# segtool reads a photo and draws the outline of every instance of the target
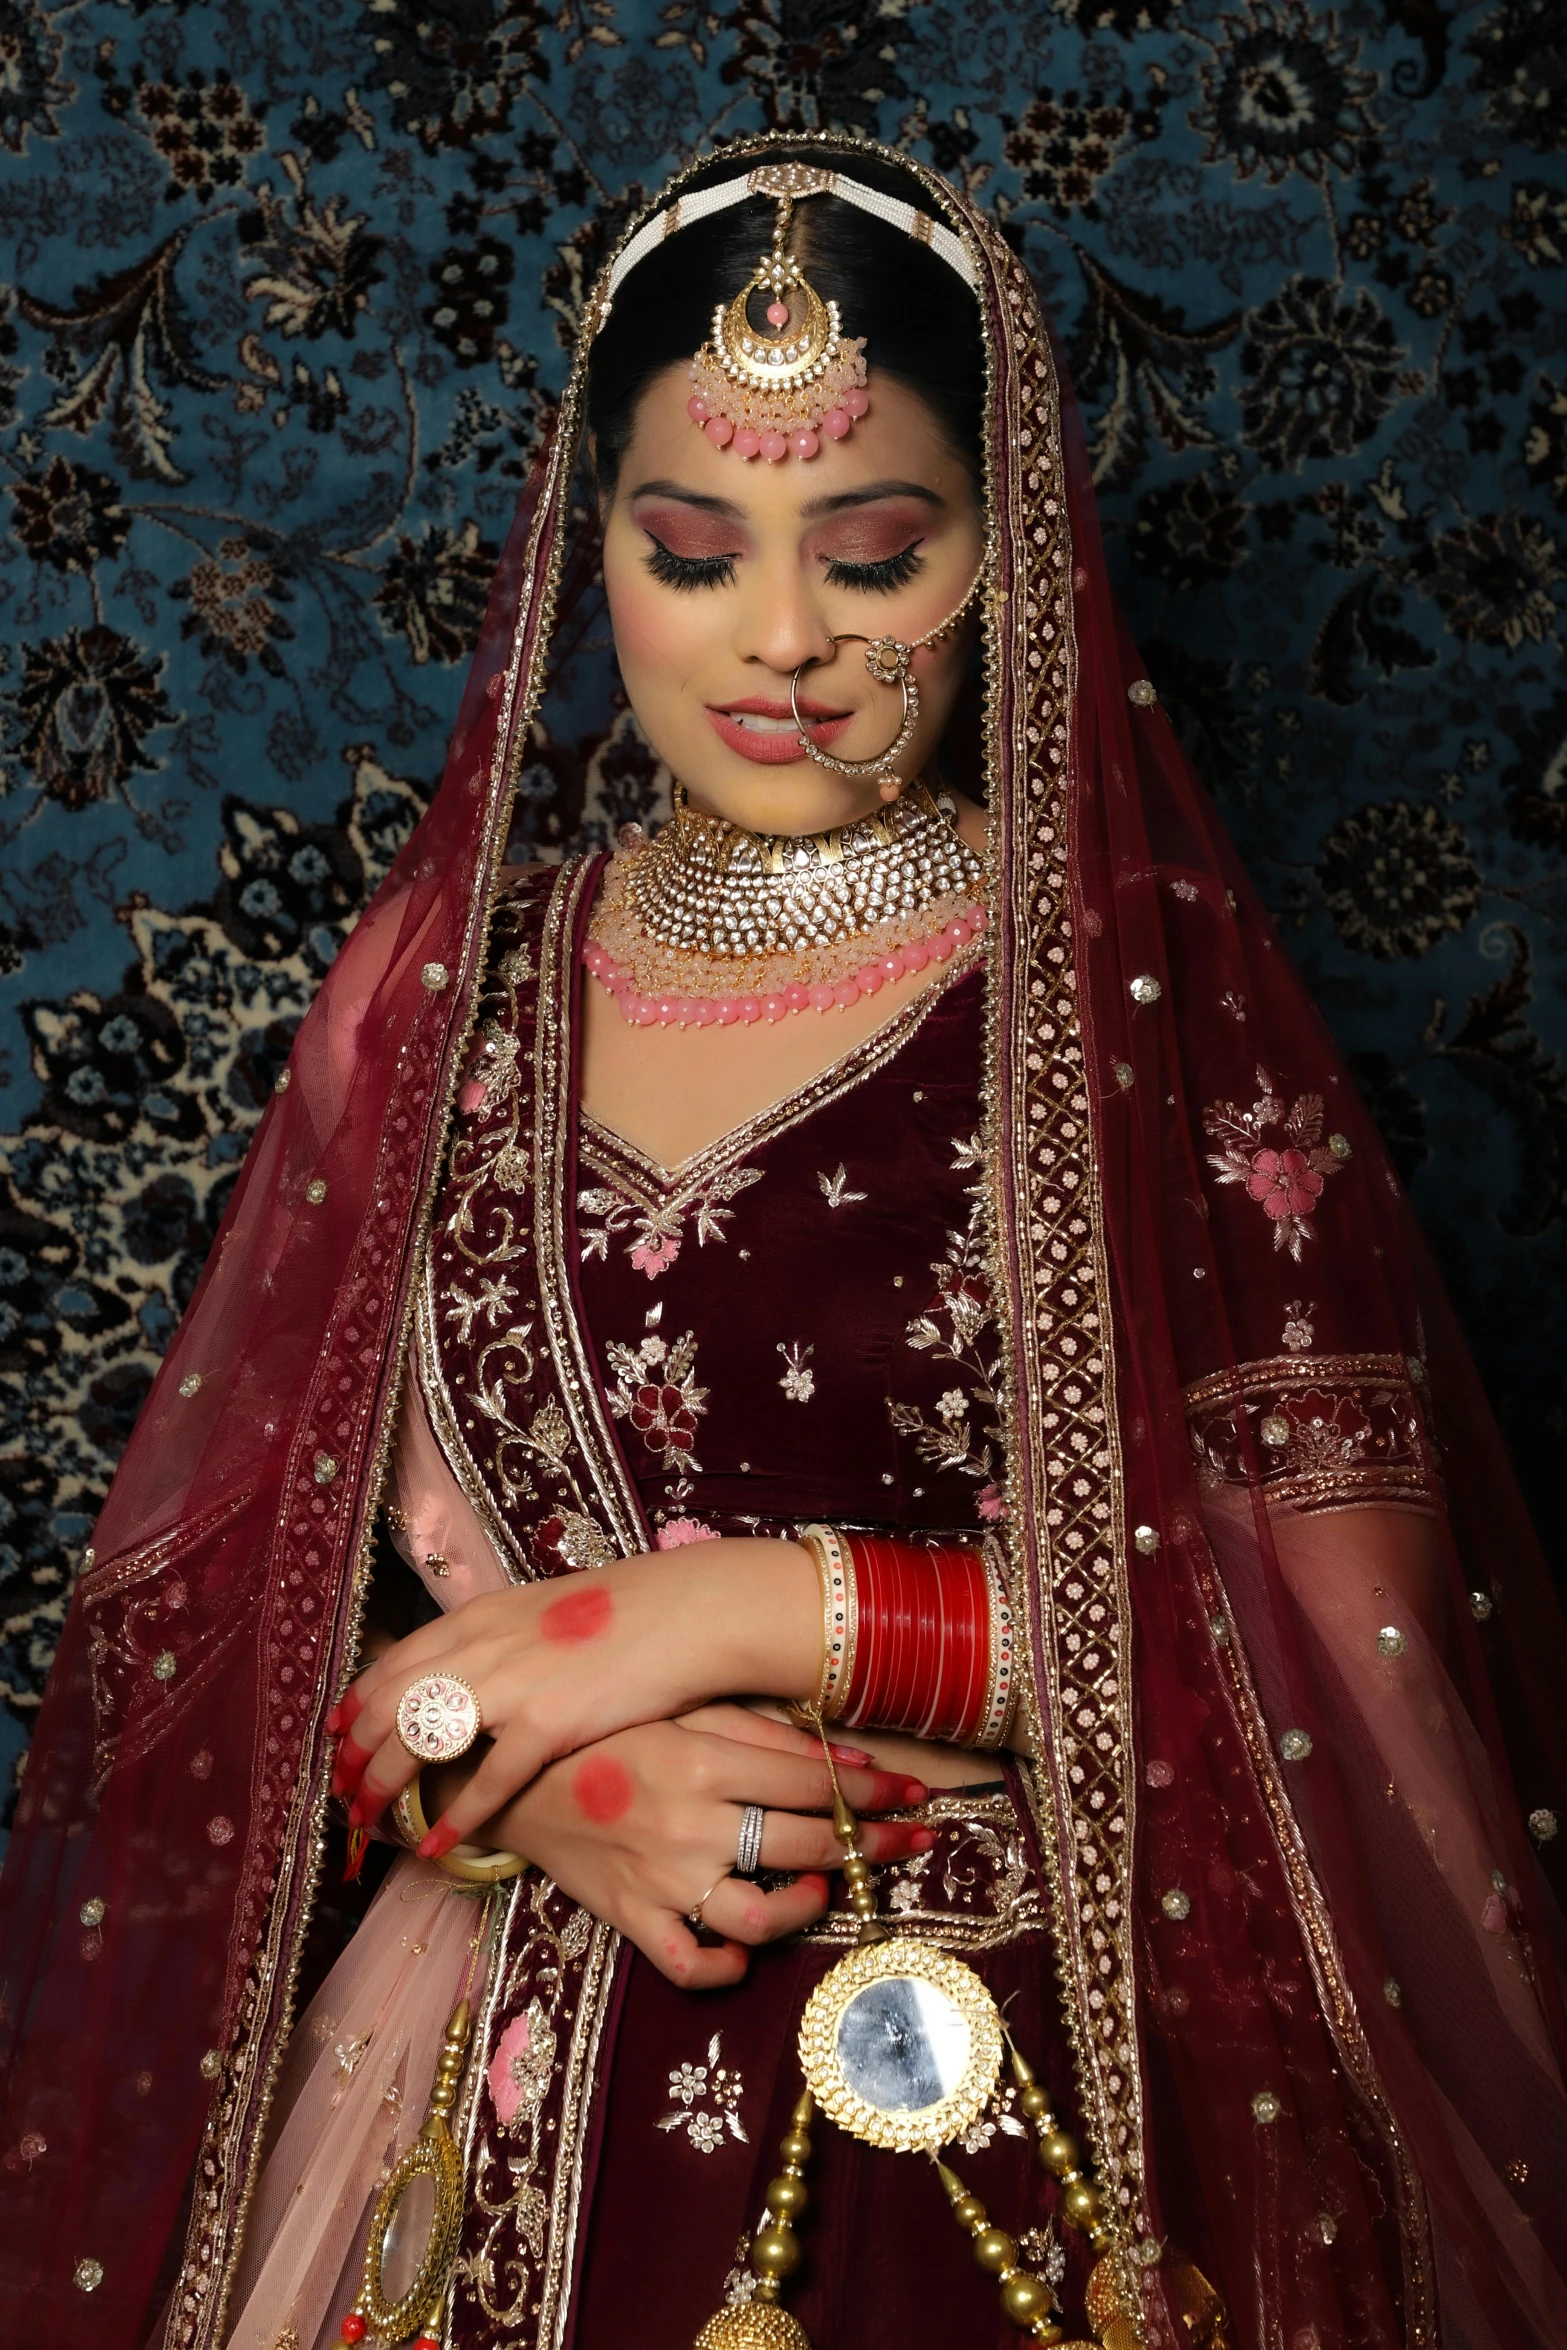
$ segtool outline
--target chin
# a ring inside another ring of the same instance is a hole
[[[805,757],[788,765],[769,769],[734,762],[740,773],[689,772],[684,778],[692,807],[754,832],[801,835],[825,831],[857,820],[882,807],[877,778],[836,776]]]

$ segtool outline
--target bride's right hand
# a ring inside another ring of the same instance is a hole
[[[748,1970],[748,1949],[799,1931],[824,1913],[829,1891],[826,1873],[843,1862],[829,1815],[832,1788],[819,1745],[811,1737],[738,1706],[715,1704],[680,1719],[627,1729],[551,1765],[482,1829],[484,1842],[523,1853],[591,1913],[620,1930],[669,1979],[684,1989],[715,1989],[740,1981]],[[908,1808],[926,1799],[919,1781],[837,1760],[843,1797],[858,1814]],[[743,1806],[752,1801],[766,1808],[760,1863],[765,1869],[798,1872],[794,1883],[771,1892],[732,1875]],[[861,1849],[873,1862],[891,1861],[932,1847],[933,1832],[909,1822],[865,1821]],[[699,1943],[686,1915],[704,1896],[703,1921],[722,1943]],[[862,1751],[834,1747],[835,1758]]]

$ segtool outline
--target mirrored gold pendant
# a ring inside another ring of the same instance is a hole
[[[831,1969],[812,1992],[802,2018],[798,2044],[802,2070],[819,2108],[848,2133],[884,2151],[931,2153],[968,2133],[999,2083],[1003,2044],[1000,2016],[990,1992],[974,1971],[940,1947],[897,1937],[857,1949]]]

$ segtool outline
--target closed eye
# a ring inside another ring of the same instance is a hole
[[[918,552],[920,541],[916,540],[898,553],[878,561],[860,562],[834,557],[826,558],[825,578],[828,585],[884,592],[900,587],[912,579],[923,566],[925,559]]]
[[[735,575],[735,559],[732,555],[690,556],[675,553],[648,530],[651,550],[644,559],[649,573],[662,583],[684,591],[732,583]]]

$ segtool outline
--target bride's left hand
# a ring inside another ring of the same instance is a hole
[[[329,1719],[329,1730],[342,1735],[333,1790],[352,1797],[354,1824],[370,1825],[420,1767],[396,1732],[398,1706],[407,1688],[432,1673],[460,1678],[473,1688],[491,1747],[420,1849],[438,1858],[498,1812],[553,1760],[640,1723],[667,1720],[738,1691],[789,1701],[814,1691],[821,1655],[821,1607],[817,1572],[801,1546],[788,1541],[726,1538],[475,1598],[391,1646],[360,1675]]]

